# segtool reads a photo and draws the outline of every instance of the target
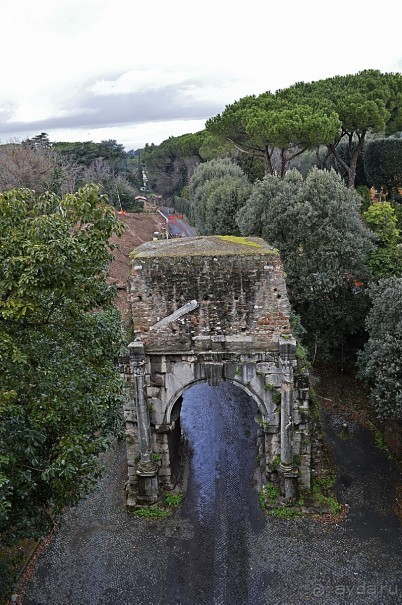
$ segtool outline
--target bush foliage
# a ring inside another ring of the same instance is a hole
[[[289,171],[282,180],[274,175],[266,177],[254,187],[253,193],[238,215],[238,223],[243,235],[258,235],[279,249],[284,263],[290,300],[295,310],[300,316],[310,338],[319,343],[326,349],[333,349],[349,335],[362,328],[367,301],[362,286],[369,276],[366,260],[368,254],[372,249],[371,234],[363,224],[360,214],[360,197],[353,191],[347,188],[335,172],[324,171],[313,168],[305,179],[295,170]]]
[[[359,357],[360,375],[371,384],[371,402],[378,416],[382,418],[402,419],[402,278],[393,277],[388,279],[381,280],[370,288],[370,296],[372,303],[372,307],[366,321],[366,325],[369,335],[369,339]]]
[[[110,256],[108,238],[121,229],[112,209],[99,194],[99,187],[88,186],[61,199],[54,194],[37,195],[29,189],[15,189],[0,195],[0,359],[2,370],[0,383],[0,530],[24,534],[35,533],[48,525],[50,518],[68,504],[74,503],[91,484],[99,469],[98,453],[105,449],[110,435],[115,433],[121,401],[120,379],[114,365],[120,342],[120,323],[118,314],[113,307],[113,291],[105,281]]]

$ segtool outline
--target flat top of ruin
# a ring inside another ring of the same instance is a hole
[[[200,236],[198,237],[174,238],[166,240],[162,240],[147,242],[134,249],[130,256],[136,258],[174,257],[189,256],[208,256],[267,255],[271,255],[280,256],[277,250],[265,242],[262,238],[254,237],[218,236]]]

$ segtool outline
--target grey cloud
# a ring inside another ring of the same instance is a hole
[[[0,124],[4,121],[6,121],[12,118],[13,112],[12,110],[6,109],[0,109]]]
[[[202,81],[189,80],[179,84],[166,86],[153,90],[114,95],[97,96],[87,91],[70,100],[63,108],[75,114],[69,116],[49,118],[43,120],[28,122],[3,122],[0,126],[0,139],[2,134],[21,132],[29,130],[46,131],[51,129],[62,128],[115,126],[125,124],[137,124],[158,121],[165,121],[185,119],[204,119],[216,114],[222,110],[221,104],[213,102],[201,102],[184,94],[186,90],[194,85],[198,88],[202,88]]]

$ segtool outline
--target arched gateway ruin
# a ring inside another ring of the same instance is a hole
[[[125,409],[128,467],[128,503],[155,502],[161,489],[172,489],[173,473],[180,437],[180,409],[181,397],[185,389],[201,380],[215,386],[222,380],[230,381],[244,390],[255,400],[259,410],[258,446],[262,471],[268,481],[277,473],[284,504],[293,504],[298,488],[309,489],[311,452],[308,415],[308,377],[297,370],[296,343],[290,332],[290,308],[287,296],[284,271],[278,252],[259,238],[242,238],[213,236],[167,240],[146,243],[135,249],[132,255],[132,273],[130,279],[130,298],[136,339],[129,345],[129,357],[122,359],[128,394]]]

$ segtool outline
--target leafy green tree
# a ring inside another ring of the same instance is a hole
[[[215,159],[204,163],[198,166],[191,179],[189,185],[189,194],[190,200],[194,200],[196,197],[198,189],[207,182],[224,177],[229,176],[233,178],[245,178],[244,174],[240,167],[235,164],[228,158],[224,158],[220,159]]]
[[[399,131],[402,127],[402,75],[395,73],[382,73],[377,70],[366,70],[353,75],[338,76],[310,84],[310,90],[315,98],[320,98],[322,103],[327,107],[327,111],[335,111],[341,122],[341,127],[336,137],[328,146],[329,151],[346,171],[348,176],[348,187],[353,188],[355,184],[358,160],[364,148],[368,134],[382,133],[391,134]],[[346,141],[348,148],[348,157],[343,157],[338,151],[338,146],[341,141]]]
[[[283,176],[290,161],[308,149],[320,144],[332,141],[340,126],[339,118],[334,112],[330,113],[324,111],[318,107],[313,107],[308,103],[298,102],[296,96],[292,96],[290,100],[280,94],[274,94],[267,92],[257,97],[253,96],[245,97],[226,107],[223,113],[207,121],[206,127],[210,132],[231,142],[239,151],[252,155],[258,156],[264,159],[266,174],[274,174],[273,156],[276,149],[278,151],[279,163],[279,174]]]
[[[200,149],[203,143],[204,139],[203,132],[185,134],[177,137],[171,137],[169,140],[171,149],[174,149],[177,156],[182,158],[189,157],[195,157],[201,162],[203,159],[200,153]]]
[[[402,241],[402,197],[399,193],[398,195],[395,195],[391,198],[390,203],[395,213],[395,215],[397,219],[397,226],[399,233],[399,242],[401,245]]]
[[[376,279],[402,275],[402,249],[398,246],[399,236],[399,231],[397,227],[397,219],[395,211],[389,202],[381,202],[372,204],[367,211],[362,214],[369,228],[377,235],[376,247],[371,253],[368,261],[372,272]]]
[[[113,139],[103,140],[97,144],[98,152],[99,156],[109,160],[123,159],[126,155],[125,151],[124,146]]]
[[[120,179],[126,181],[128,185],[135,188],[134,196],[138,193],[139,189],[143,184],[141,167],[139,153],[131,151],[126,152],[122,144],[118,144],[116,140],[111,139],[95,143],[91,141],[81,142],[56,142],[52,144],[52,150],[57,152],[60,156],[82,167],[82,172],[83,178],[80,184],[85,184],[86,179],[84,178],[88,171],[93,170],[94,165],[102,164],[110,175],[112,179]],[[114,183],[113,187],[105,187],[105,193],[109,196],[112,202],[116,197],[116,187]],[[130,191],[131,201],[133,197]]]
[[[201,138],[201,143],[199,149],[199,153],[203,161],[209,161],[209,160],[227,157],[232,157],[236,152],[235,148],[230,142],[212,134],[209,130],[204,130],[198,133]]]
[[[204,130],[194,133],[190,133],[175,137],[170,137],[159,145],[146,145],[141,152],[141,158],[149,179],[150,187],[162,195],[166,203],[179,208],[182,204],[181,200],[183,188],[187,187],[190,179],[198,164],[209,160],[228,156],[234,152],[233,145]]]
[[[402,187],[402,139],[390,137],[371,141],[367,144],[364,156],[364,167],[368,184],[373,186],[380,191],[382,188],[391,194]]]
[[[200,162],[228,155],[232,150],[232,146],[228,144],[222,143],[222,140],[206,130],[202,130],[195,133],[190,133],[170,138],[162,143],[160,147],[165,147],[178,157],[185,158],[195,158]]]
[[[53,146],[42,140],[42,134],[32,139],[28,139],[22,143],[7,144],[0,147],[0,191],[9,190],[13,188],[25,187],[35,190],[38,194],[47,191],[51,191],[59,195],[75,192],[82,183],[83,168],[70,157],[53,150]]]
[[[399,131],[402,127],[402,75],[397,73],[382,73],[377,70],[366,70],[355,74],[335,77],[308,83],[301,82],[277,93],[289,102],[306,104],[313,108],[324,112],[329,116],[336,114],[340,122],[340,126],[332,140],[326,142],[327,152],[323,160],[323,166],[328,167],[327,161],[332,155],[338,163],[346,171],[348,186],[352,189],[355,184],[357,165],[369,133],[384,133],[388,135]],[[348,154],[338,152],[338,147],[341,141],[346,141],[348,149]],[[325,143],[321,140],[320,145]]]
[[[367,380],[371,386],[371,402],[378,416],[383,419],[402,419],[402,278],[393,277],[388,279],[381,280],[378,284],[371,286],[369,292],[372,303],[372,307],[366,321],[366,325],[369,335],[368,341],[359,355],[360,376]]]
[[[174,196],[180,196],[184,186],[187,184],[194,168],[200,161],[198,154],[189,157],[185,157],[177,141],[178,137],[170,137],[158,146],[154,145],[146,145],[141,153],[142,159],[149,181],[150,188],[157,191],[163,197],[166,202],[170,202]],[[183,148],[188,149],[189,147],[183,143]]]
[[[111,139],[109,140],[104,140],[99,143],[95,143],[91,141],[79,142],[56,142],[52,143],[52,149],[70,157],[75,161],[88,167],[95,159],[102,158],[108,161],[113,171],[120,172],[128,157],[128,154],[125,150],[123,145],[116,142],[116,140]]]
[[[232,163],[229,158],[212,160],[199,165],[190,180],[189,188],[190,204],[190,217],[199,234],[234,234],[239,233],[235,218],[237,212],[246,201],[251,192],[251,186],[241,168]]]
[[[28,138],[22,141],[22,145],[34,147],[40,147],[48,149],[52,146],[52,144],[49,139],[49,137],[47,133],[42,132],[32,138]]]
[[[251,183],[254,183],[258,180],[262,180],[265,175],[264,163],[261,157],[251,155],[243,153],[238,152],[233,156],[233,161],[240,167]]]
[[[260,236],[279,249],[284,263],[290,300],[296,313],[300,315],[304,326],[308,332],[309,342],[320,346],[322,351],[336,348],[352,334],[362,328],[367,302],[363,294],[363,283],[369,276],[366,261],[368,253],[372,250],[371,234],[363,224],[360,215],[360,199],[358,194],[347,189],[339,176],[333,171],[329,172],[313,168],[304,180],[297,170],[288,171],[282,180],[272,175],[255,184],[252,195],[238,214],[238,223],[242,234]]]
[[[372,197],[371,189],[366,186],[357,186],[356,191],[359,195],[361,199],[361,211],[362,213],[368,210],[368,209],[373,202]]]
[[[98,454],[106,448],[109,436],[116,432],[121,402],[120,379],[114,365],[120,342],[120,320],[113,306],[114,293],[105,280],[110,259],[109,238],[122,229],[112,210],[95,186],[86,186],[74,194],[60,198],[50,192],[39,196],[29,189],[15,189],[0,195],[0,361],[2,369],[0,382],[0,531],[29,534],[48,526],[50,516],[61,511],[64,506],[74,503],[92,483],[99,470]]]
[[[205,232],[210,234],[225,235],[241,235],[236,220],[237,213],[247,200],[251,193],[251,186],[245,178],[232,179],[229,175],[212,182],[215,184],[206,200],[206,207],[205,218],[206,228]]]
[[[85,142],[53,142],[52,148],[59,153],[72,159],[77,163],[88,167],[96,158],[100,157],[97,144],[91,141],[87,141]]]

